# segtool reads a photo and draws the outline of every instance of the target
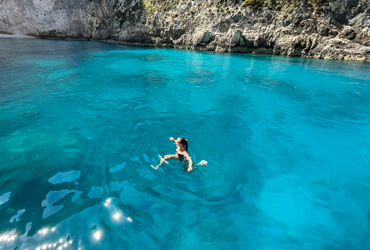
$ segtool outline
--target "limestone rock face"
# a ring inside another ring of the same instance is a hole
[[[0,33],[31,35],[52,38],[67,38],[106,41],[188,49],[238,52],[263,53],[330,59],[370,61],[370,0],[326,0],[321,6],[314,8],[305,0],[300,0],[294,8],[284,8],[278,9],[263,7],[257,9],[244,6],[241,1],[235,0],[125,0],[0,0]]]
[[[20,1],[10,0],[0,0],[0,32],[4,33],[29,35],[43,37],[84,39],[105,37],[109,34],[109,30],[99,29],[100,27],[105,26],[110,17],[111,11],[111,5],[105,0],[100,1],[78,0],[24,0]]]

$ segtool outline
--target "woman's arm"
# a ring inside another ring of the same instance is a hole
[[[193,170],[192,165],[193,167],[193,162],[191,158],[187,152],[185,155],[185,156],[189,162],[188,172],[191,172]]]

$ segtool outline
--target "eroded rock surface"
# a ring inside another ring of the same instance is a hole
[[[370,0],[336,0],[321,1],[322,5],[314,7],[305,0],[297,0],[295,5],[286,5],[279,9],[268,7],[255,8],[248,6],[237,0],[198,0],[194,1],[184,0],[43,0],[26,0],[22,1],[6,0],[0,0],[0,32],[4,33],[29,35],[52,38],[67,38],[105,41],[202,50],[228,51],[256,53],[264,53],[330,59],[356,60],[370,62]]]

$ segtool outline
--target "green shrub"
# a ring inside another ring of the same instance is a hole
[[[258,8],[262,7],[265,3],[264,2],[266,1],[262,0],[245,0],[243,4],[243,5],[247,6],[251,6],[253,8]]]
[[[324,0],[307,0],[308,5],[312,7],[313,9],[317,10],[321,9],[326,1]]]

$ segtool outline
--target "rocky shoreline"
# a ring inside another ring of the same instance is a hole
[[[18,38],[25,39],[36,38],[36,37],[24,35],[20,35],[8,34],[1,34],[0,32],[0,39],[3,38],[15,38],[20,39]]]
[[[370,0],[354,0],[324,1],[319,8],[312,8],[306,0],[296,1],[297,5],[285,5],[281,10],[265,7],[254,8],[246,5],[241,1],[212,0],[204,1],[168,0],[80,0],[66,1],[44,0],[32,0],[23,2],[19,1],[3,2],[4,7],[0,12],[0,32],[5,33],[29,35],[44,38],[90,40],[126,44],[224,52],[235,52],[258,53],[326,59],[345,60],[352,60],[370,62]]]

